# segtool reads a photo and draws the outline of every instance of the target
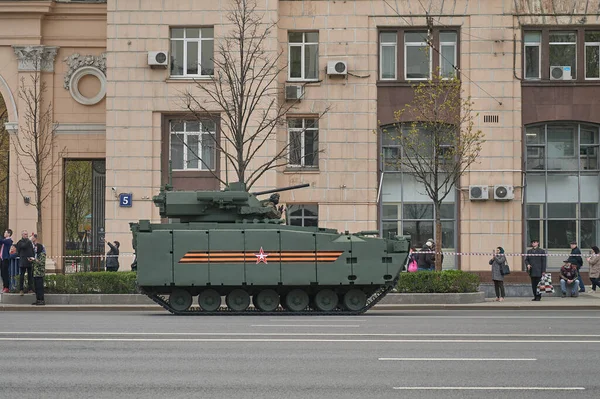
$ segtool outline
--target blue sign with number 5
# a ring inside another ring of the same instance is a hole
[[[132,205],[132,193],[121,193],[119,197],[120,201],[120,206],[123,207],[131,207]]]

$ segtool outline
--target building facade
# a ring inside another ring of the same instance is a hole
[[[598,243],[600,113],[598,109],[600,81],[600,15],[598,2],[523,0],[392,1],[384,0],[307,1],[260,0],[256,10],[265,23],[276,22],[265,49],[280,56],[282,72],[275,84],[281,93],[301,86],[303,97],[288,113],[286,125],[278,127],[276,139],[267,141],[258,157],[265,159],[290,142],[291,152],[286,165],[266,173],[253,189],[309,183],[311,188],[281,193],[289,222],[351,231],[370,230],[412,235],[415,246],[434,236],[434,210],[421,185],[409,174],[387,166],[385,158],[403,156],[402,150],[382,137],[382,129],[395,122],[394,113],[412,100],[416,83],[430,79],[433,73],[456,74],[477,115],[474,127],[483,131],[486,140],[478,161],[470,167],[441,208],[445,268],[488,269],[487,256],[456,255],[452,253],[481,253],[502,245],[510,253],[523,253],[533,237],[552,252],[567,253],[570,241],[576,240],[584,250]],[[226,16],[233,1],[184,0],[109,0],[105,1],[0,1],[0,18],[18,26],[31,22],[32,32],[25,35],[18,29],[0,23],[0,59],[7,61],[0,71],[0,92],[10,108],[8,129],[18,134],[21,104],[18,100],[19,56],[13,45],[58,46],[53,72],[42,73],[54,82],[55,120],[68,128],[61,133],[70,149],[67,156],[106,162],[101,200],[105,206],[94,214],[103,219],[91,228],[93,235],[105,228],[107,238],[120,240],[124,252],[131,251],[128,222],[144,218],[160,218],[151,198],[169,178],[169,164],[175,189],[215,189],[221,185],[212,175],[234,176],[232,168],[210,142],[226,128],[218,117],[201,122],[189,117],[181,94],[189,91],[216,116],[222,113],[198,85],[210,85],[216,70],[212,57],[232,27]],[[52,252],[58,256],[65,254],[64,192],[58,187],[45,211],[45,237],[52,236]],[[79,95],[62,87],[71,68],[65,58],[74,53],[98,57],[106,51],[106,70],[81,72]],[[35,214],[16,193],[17,160],[12,162],[10,224],[20,230],[35,219]],[[87,76],[99,79],[101,88],[85,88]],[[346,73],[331,71],[339,61],[346,64]],[[131,194],[132,203],[125,207],[119,194]],[[284,94],[272,96],[275,102],[286,102]],[[563,258],[555,257],[550,263],[558,265]],[[65,12],[69,18],[55,16]]]

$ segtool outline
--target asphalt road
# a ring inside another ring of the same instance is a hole
[[[178,317],[159,312],[3,312],[0,317],[0,398],[304,398],[540,398],[600,398],[600,313],[584,311],[495,311],[491,313],[476,311],[444,311],[371,312],[361,316],[270,317],[266,316]]]

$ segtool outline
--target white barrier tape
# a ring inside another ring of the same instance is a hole
[[[504,253],[503,255],[507,257],[525,257],[529,256],[534,257],[567,257],[571,256],[578,257],[600,256],[600,254],[581,254],[559,253],[529,254],[517,253]],[[69,258],[67,259],[78,258],[96,258],[125,257],[135,257],[135,254],[131,253],[122,253],[118,255],[73,255],[51,256],[47,256],[47,258],[58,259]],[[417,251],[416,254],[437,254],[459,256],[495,256],[496,254],[489,252],[447,252],[421,251]]]

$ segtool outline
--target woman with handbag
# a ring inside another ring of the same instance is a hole
[[[504,301],[505,291],[503,282],[504,278],[505,270],[503,270],[507,268],[506,259],[504,254],[504,250],[501,246],[494,249],[494,257],[488,262],[491,266],[492,272],[492,279],[494,283],[495,290],[496,296],[496,301]]]

